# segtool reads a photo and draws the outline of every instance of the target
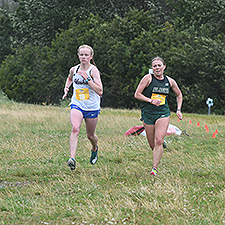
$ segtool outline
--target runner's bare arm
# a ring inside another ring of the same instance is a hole
[[[69,87],[70,87],[72,83],[72,79],[75,67],[72,67],[69,72],[69,74],[66,80],[65,86],[64,89],[64,94],[62,98],[62,99],[66,99],[65,98],[67,95],[69,91]]]

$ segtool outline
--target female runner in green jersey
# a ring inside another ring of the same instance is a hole
[[[151,173],[153,175],[157,175],[157,169],[163,153],[163,144],[167,129],[169,124],[169,120],[170,112],[167,100],[167,97],[171,87],[177,98],[177,110],[176,114],[181,121],[182,117],[181,109],[182,103],[182,94],[175,80],[163,74],[166,67],[164,61],[161,57],[157,57],[152,60],[152,66],[153,74],[148,74],[143,77],[138,86],[134,95],[135,98],[143,102],[142,109],[141,107],[142,118],[147,137],[148,142],[150,146],[153,151],[153,165]]]

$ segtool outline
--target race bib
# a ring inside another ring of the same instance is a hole
[[[76,89],[76,99],[81,101],[86,100],[90,99],[89,98],[89,92],[88,88],[84,88],[82,89]]]
[[[155,100],[159,100],[162,102],[158,105],[164,105],[165,103],[166,95],[159,94],[153,93],[152,94],[151,99]]]

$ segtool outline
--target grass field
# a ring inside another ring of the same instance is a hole
[[[165,150],[156,177],[150,176],[152,161],[152,152],[149,147],[146,139],[143,135],[124,137],[124,133],[133,126],[140,125],[140,110],[116,110],[103,108],[100,115],[96,131],[99,139],[99,160],[94,166],[89,163],[91,145],[86,136],[84,122],[81,129],[76,157],[77,167],[75,171],[71,171],[66,165],[69,154],[69,139],[71,128],[69,118],[69,107],[40,106],[7,102],[0,102],[0,224],[7,224],[141,224],[214,224],[225,224],[225,116],[184,114],[184,119],[178,122],[175,113],[171,115],[170,123],[177,126],[182,130],[186,130],[189,135],[173,136],[166,136],[168,146]],[[216,137],[212,139],[212,133],[218,130]],[[204,124],[208,125],[209,130],[207,133]],[[200,126],[196,126],[199,121]]]

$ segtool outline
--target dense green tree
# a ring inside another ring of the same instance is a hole
[[[11,43],[12,31],[12,26],[11,21],[8,15],[5,10],[0,10],[0,64],[5,58],[5,56],[10,54],[11,52],[11,47],[12,41]]]
[[[225,36],[223,35],[214,40],[204,37],[190,36],[190,34],[186,32],[181,32],[180,37],[185,43],[181,49],[174,54],[171,58],[170,66],[175,70],[171,72],[175,75],[176,74],[180,74],[180,78],[176,78],[181,85],[184,97],[184,107],[187,112],[195,112],[202,113],[207,112],[206,107],[206,99],[209,97],[214,99],[214,112],[221,114],[225,114],[224,107],[224,103],[225,95],[224,88],[225,82],[225,77],[224,73],[225,69],[225,60],[224,56],[225,44],[224,42]]]
[[[180,19],[179,30],[189,29],[192,25],[196,31],[203,27],[208,28],[204,31],[206,31],[205,36],[216,37],[220,33],[224,33],[225,21],[225,0],[202,0],[198,1],[194,0],[167,0],[167,12],[166,10],[167,19],[171,21],[171,22]]]
[[[86,20],[89,16],[90,13],[97,14],[106,21],[111,21],[115,16],[124,17],[125,13],[132,9],[147,11],[151,11],[155,19],[152,23],[157,26],[162,26],[167,20],[174,25],[174,21],[178,19],[180,22],[180,29],[183,30],[193,26],[197,29],[202,26],[206,27],[207,36],[215,35],[219,32],[224,32],[225,12],[224,8],[225,2],[221,0],[213,0],[209,2],[206,0],[197,1],[193,0],[189,1],[185,0],[135,0],[122,1],[116,0],[103,0],[100,5],[99,2],[95,0],[72,1],[68,0],[42,0],[38,1],[32,0],[15,0],[19,6],[12,19],[14,30],[13,41],[15,49],[16,48],[30,44],[42,46],[50,46],[53,39],[59,31],[68,29],[69,25],[73,18],[77,24],[80,20]],[[11,6],[14,1],[10,1]]]
[[[81,1],[59,0],[42,0],[38,1],[34,0],[29,1],[25,0],[16,0],[19,4],[14,17],[14,24],[16,35],[17,46],[24,46],[28,44],[43,46],[50,46],[52,40],[55,36],[59,29],[68,29],[68,27],[77,10],[79,10],[80,4]]]
[[[34,103],[39,103],[46,102],[48,103],[58,101],[59,95],[54,95],[56,92],[54,86],[51,85],[51,81],[54,80],[54,75],[52,67],[50,63],[50,59],[48,58],[49,50],[47,47],[40,49],[40,47],[28,46],[24,49],[18,49],[15,55],[8,56],[7,61],[3,62],[2,66],[0,70],[0,84],[2,89],[7,96],[11,99],[21,102]],[[53,97],[57,96],[57,100]]]
[[[164,27],[152,25],[155,18],[150,12],[145,12],[131,11],[122,18],[117,16],[112,22],[105,22],[94,16],[85,21],[80,21],[77,25],[75,22],[71,24],[71,29],[61,34],[54,42],[54,48],[60,50],[53,55],[61,62],[72,62],[78,63],[77,57],[72,56],[76,51],[78,44],[87,43],[93,46],[96,52],[96,61],[102,73],[102,78],[104,85],[104,91],[103,102],[104,106],[133,108],[141,104],[133,98],[133,94],[136,87],[142,76],[146,74],[151,65],[151,59],[157,55],[163,56],[167,64],[166,74],[171,76],[176,79],[184,93],[184,110],[190,112],[204,111],[205,101],[209,96],[216,97],[219,84],[221,91],[223,90],[223,83],[215,82],[216,89],[212,92],[208,91],[209,87],[206,78],[202,74],[209,69],[208,60],[215,61],[223,58],[224,45],[222,36],[216,41],[197,36],[201,31],[195,32],[192,27],[188,30],[181,32],[168,22],[164,23]],[[211,68],[211,73],[219,73],[222,78],[223,62],[215,69]],[[171,107],[172,111],[176,109],[175,97],[170,97]],[[69,52],[63,57],[62,55],[64,47]],[[62,66],[67,72],[69,67],[67,63],[67,67]],[[213,79],[210,73],[207,79]],[[213,55],[220,57],[212,59]],[[209,48],[213,52],[205,51]],[[203,45],[205,49],[202,53]]]
[[[85,43],[91,45],[95,51],[95,61],[101,72],[104,86],[103,106],[124,108],[140,107],[141,102],[134,99],[133,94],[140,80],[148,71],[151,65],[151,59],[158,55],[165,59],[167,66],[165,73],[176,79],[184,95],[183,111],[188,112],[196,112],[205,113],[206,106],[205,102],[208,97],[214,98],[213,111],[220,114],[225,114],[224,59],[225,46],[224,25],[224,2],[219,0],[213,0],[209,3],[205,0],[199,2],[183,0],[154,0],[150,1],[140,0],[121,1],[115,0],[106,0],[100,5],[94,0],[89,1],[89,7],[85,7],[87,1],[51,1],[47,0],[35,1],[18,0],[20,6],[16,12],[13,23],[17,44],[14,46],[24,46],[15,50],[15,54],[7,57],[0,70],[0,85],[3,91],[12,99],[25,102],[38,103],[46,102],[51,103],[58,103],[61,99],[64,84],[70,67],[78,63],[77,50],[78,46]],[[173,94],[169,99],[172,111],[176,109],[176,102]],[[212,13],[221,15],[213,16]]]
[[[15,12],[15,11],[18,6],[18,5],[15,1],[11,0],[0,0],[0,8],[1,10],[5,10],[6,12],[11,13]]]
[[[20,4],[17,10],[13,19],[13,23],[15,28],[16,37],[15,39],[16,43],[15,47],[31,44],[42,46],[50,46],[52,40],[59,31],[68,29],[69,25],[73,18],[77,23],[81,20],[85,20],[89,17],[90,13],[98,13],[99,16],[105,20],[110,20],[116,15],[123,16],[125,12],[129,10],[131,7],[135,7],[139,9],[145,8],[147,10],[148,8],[144,0],[130,0],[126,1],[112,0],[104,0],[100,3],[95,0],[85,0],[81,1],[75,0],[76,1],[66,0],[38,0],[40,1],[32,0],[14,0]]]

